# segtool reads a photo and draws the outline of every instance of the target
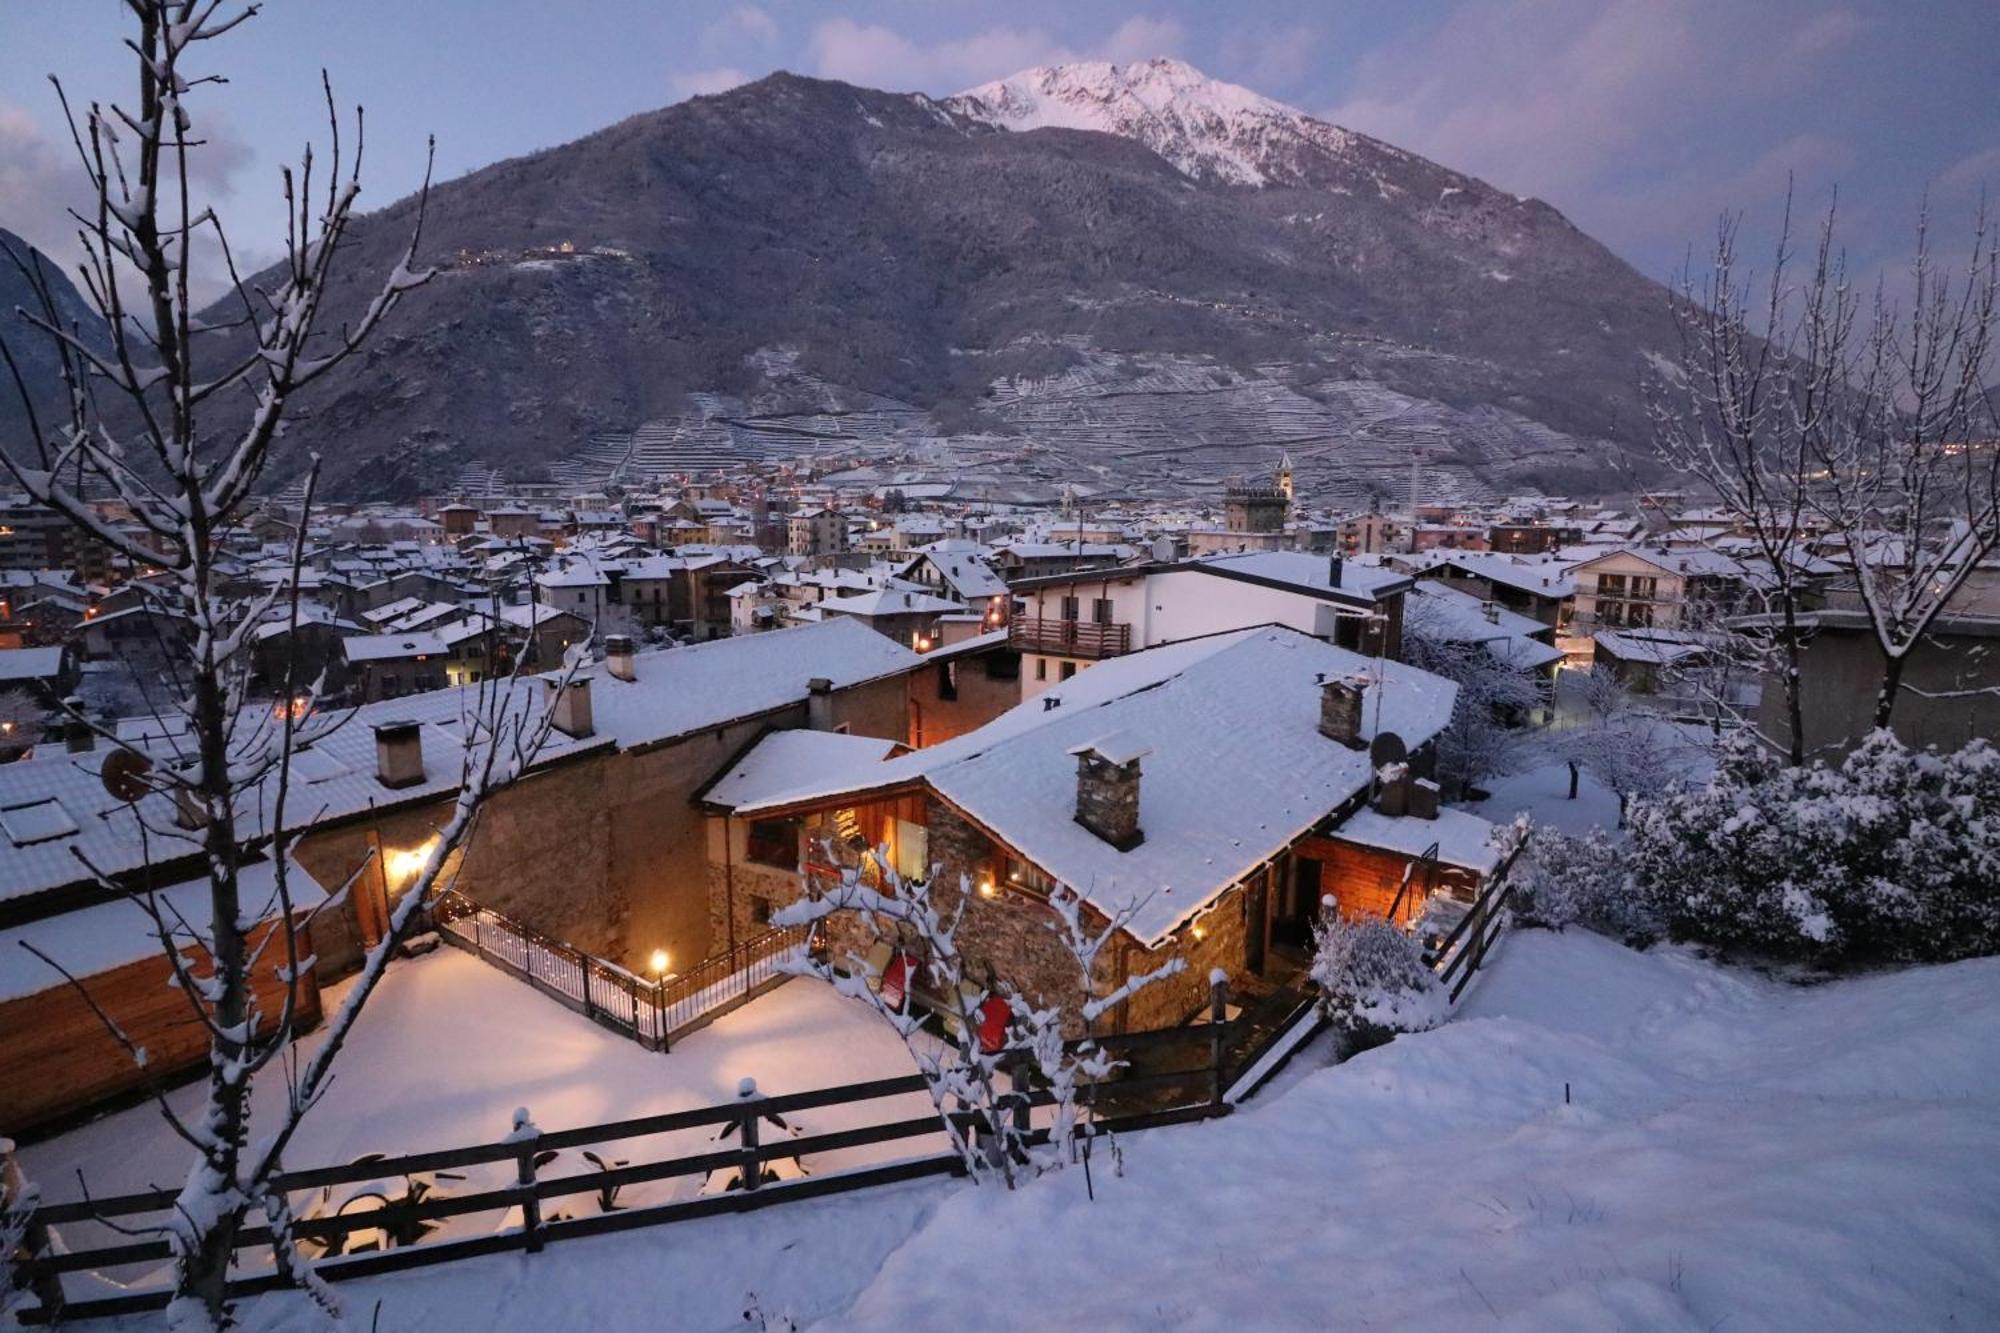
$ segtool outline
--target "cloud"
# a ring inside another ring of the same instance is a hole
[[[1118,63],[1140,61],[1163,56],[1177,56],[1182,53],[1186,36],[1184,26],[1173,17],[1157,18],[1140,15],[1126,20],[1097,48],[1096,57]]]
[[[672,73],[669,77],[669,86],[676,101],[698,96],[720,93],[749,82],[751,77],[740,69],[732,66],[719,66],[712,68]]]
[[[769,13],[756,4],[744,3],[733,6],[725,15],[706,26],[703,41],[720,44],[738,40],[747,40],[761,46],[769,46],[778,42],[779,26]]]
[[[1517,191],[1545,197],[1621,249],[1685,243],[1690,225],[1700,235],[1717,209],[1782,192],[1788,167],[1806,179],[1853,165],[1838,131],[1799,134],[1798,125],[1820,122],[1801,102],[1869,26],[1848,9],[1808,7],[1804,0],[1740,7],[1731,0],[1527,0],[1512,7],[1460,4],[1437,23],[1373,51],[1358,63],[1345,99],[1325,112],[1327,118]]]
[[[1279,93],[1299,83],[1313,69],[1318,52],[1320,30],[1313,23],[1303,23],[1255,33],[1234,28],[1225,38],[1220,49],[1221,74],[1254,90],[1268,94]]]
[[[994,26],[963,36],[924,45],[893,29],[843,17],[823,21],[815,27],[808,44],[808,56],[819,75],[869,87],[947,95],[1036,66],[1090,59],[1124,62],[1180,53],[1186,44],[1185,28],[1177,19],[1140,15],[1128,18],[1098,43],[1079,49],[1066,44],[1041,27]]]
[[[83,206],[90,200],[87,182],[70,146],[58,143],[26,108],[0,99],[0,226],[12,231],[37,248],[62,261],[66,269],[75,250],[75,224],[65,209]]]
[[[89,181],[67,137],[60,139],[26,108],[0,98],[0,224],[46,254],[74,278],[83,256],[77,236],[79,225],[69,212],[72,208],[89,215],[95,205]],[[195,127],[201,139],[188,156],[189,177],[202,204],[213,207],[235,196],[238,179],[255,162],[254,152],[233,131],[227,118],[212,107],[196,109]],[[213,298],[225,290],[226,270],[211,234],[203,233],[196,241],[190,275],[198,304]],[[239,263],[253,270],[269,257],[256,239],[231,236]]]

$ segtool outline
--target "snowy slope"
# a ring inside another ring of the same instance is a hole
[[[2000,1021],[2000,958],[1797,989],[1666,949],[1641,955],[1584,932],[1513,936],[1456,1021],[1329,1069],[1308,1049],[1272,1087],[1228,1120],[1125,1136],[1123,1175],[1098,1169],[1094,1204],[1076,1172],[1013,1192],[935,1181],[457,1264],[342,1287],[354,1310],[382,1301],[382,1327],[465,1333],[507,1328],[737,1327],[747,1297],[815,1328],[1325,1329],[1498,1327],[1527,1330],[1984,1328],[2000,1324],[2000,1161],[2000,1071],[1990,1057]],[[245,1313],[251,1329],[321,1327],[296,1295],[259,1300]]]
[[[1191,177],[1230,184],[1256,186],[1296,183],[1296,160],[1302,150],[1340,156],[1357,142],[1354,135],[1245,88],[1216,80],[1179,60],[1160,58],[1136,63],[1082,62],[1035,68],[961,93],[945,104],[971,119],[1014,131],[1054,127],[1105,132],[1141,142]]]

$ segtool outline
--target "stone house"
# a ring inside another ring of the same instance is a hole
[[[1076,999],[1070,965],[1054,941],[1049,894],[1059,885],[1077,892],[1096,924],[1122,923],[1095,984],[1100,992],[1176,956],[1187,970],[1122,1005],[1110,1021],[1133,1030],[1181,1022],[1202,1005],[1212,968],[1250,988],[1298,968],[1324,893],[1353,915],[1415,917],[1424,894],[1395,895],[1404,871],[1422,861],[1440,866],[1440,882],[1469,892],[1498,862],[1484,820],[1435,809],[1435,786],[1419,777],[1394,784],[1398,802],[1370,812],[1380,754],[1403,754],[1413,775],[1429,774],[1435,736],[1449,721],[1457,687],[1413,668],[1363,657],[1287,627],[1263,627],[1177,643],[1108,661],[943,744],[903,754],[852,737],[772,737],[740,756],[702,798],[711,812],[708,853],[713,930],[739,939],[762,930],[776,908],[858,866],[873,846],[904,876],[928,880],[951,907],[965,895],[958,936],[970,961],[1041,999]]]

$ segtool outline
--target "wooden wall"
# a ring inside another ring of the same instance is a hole
[[[1335,896],[1342,917],[1351,920],[1384,919],[1392,908],[1412,858],[1397,852],[1362,846],[1333,838],[1304,839],[1297,849],[1300,855],[1322,862],[1320,893]],[[1441,864],[1438,875],[1438,886],[1477,889],[1479,877],[1471,872]],[[1421,881],[1404,900],[1398,923],[1407,924],[1423,911],[1425,895]]]
[[[205,1064],[208,1054],[207,1031],[193,1016],[181,991],[170,986],[171,970],[165,957],[155,955],[79,979],[92,999],[149,1058],[142,1071],[75,989],[65,983],[0,1004],[0,1137],[18,1135],[77,1114],[102,1101],[145,1088],[150,1078],[168,1081]],[[269,1023],[282,1008],[285,988],[276,975],[286,956],[282,941],[274,941],[253,974],[253,989]],[[295,1028],[302,1031],[318,1024],[321,1014],[318,984],[309,971],[301,980]],[[184,951],[197,975],[207,970],[206,953],[194,946]],[[312,953],[309,929],[300,925],[299,955]],[[273,921],[252,936],[252,947],[279,924]]]

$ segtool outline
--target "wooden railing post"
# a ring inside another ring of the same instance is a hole
[[[35,1202],[18,1165],[13,1141],[0,1136],[0,1207],[11,1208],[30,1206]],[[35,1269],[32,1276],[25,1285],[38,1301],[45,1323],[57,1323],[65,1302],[64,1293],[60,1275]],[[23,1236],[21,1258],[25,1266],[50,1253],[50,1231],[37,1212],[30,1214]],[[0,1286],[0,1295],[5,1295],[4,1286]],[[7,1279],[0,1276],[0,1285]]]
[[[760,1187],[763,1169],[759,1154],[761,1117],[760,1106],[763,1099],[758,1092],[755,1079],[746,1077],[740,1081],[738,1090],[741,1112],[738,1124],[742,1166],[741,1184],[744,1190],[753,1191]]]
[[[539,1201],[534,1191],[540,1131],[533,1123],[526,1107],[516,1109],[509,1139],[519,1145],[517,1156],[517,1191],[522,1212],[525,1247],[529,1252],[539,1252],[543,1246]]]
[[[1211,993],[1210,1008],[1211,1037],[1210,1044],[1211,1103],[1212,1108],[1223,1107],[1225,1096],[1224,1073],[1224,1048],[1227,1016],[1227,975],[1218,967],[1210,972]]]

